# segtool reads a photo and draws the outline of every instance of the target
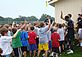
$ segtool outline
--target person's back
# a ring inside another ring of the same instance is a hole
[[[60,41],[64,41],[64,35],[65,31],[64,28],[58,28],[57,32],[59,33],[60,37]]]
[[[55,47],[59,47],[59,42],[60,36],[57,32],[53,32],[55,33],[52,33],[51,37],[52,41],[52,46]]]
[[[12,53],[12,46],[11,48],[12,37],[10,36],[1,36],[0,39],[0,47],[1,47],[3,51],[2,55],[7,55]]]
[[[48,42],[47,33],[46,33],[48,29],[47,25],[46,27],[43,27],[39,29],[39,43],[44,43]]]
[[[22,46],[21,40],[20,37],[20,33],[22,32],[19,31],[15,38],[12,39],[12,47],[14,48],[18,48]],[[16,33],[17,29],[15,28],[12,29],[13,34]]]
[[[23,30],[23,32],[22,30],[20,35],[22,46],[27,46],[28,42],[27,37],[28,39],[28,35],[27,31]]]
[[[33,25],[32,27],[31,25],[29,32],[28,31],[29,40],[28,38],[30,50],[30,57],[31,57],[34,52],[34,56],[32,57],[35,57],[37,48],[36,41],[37,34],[33,31],[34,29]],[[32,54],[32,52],[33,52],[33,53]]]
[[[37,36],[35,32],[33,31],[28,33],[29,37],[29,44],[36,44],[36,38]]]

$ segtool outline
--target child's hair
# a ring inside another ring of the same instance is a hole
[[[3,51],[0,47],[0,55]]]
[[[40,27],[44,27],[44,23],[42,21],[40,24]]]
[[[30,30],[34,30],[34,26],[32,26],[31,25]]]
[[[8,28],[10,26],[7,24],[5,24],[4,27]]]
[[[13,28],[12,30],[13,34],[15,34],[17,30],[17,28]]]
[[[63,27],[62,24],[59,24],[59,28],[62,28]]]
[[[5,35],[3,34],[8,32],[8,29],[6,27],[2,27],[0,30],[1,35],[3,36]]]
[[[70,17],[69,16],[65,16],[65,20],[68,21]]]

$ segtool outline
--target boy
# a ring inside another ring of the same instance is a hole
[[[21,32],[20,36],[22,45],[21,49],[23,53],[24,57],[28,56],[27,55],[27,52],[28,40],[27,41],[28,37],[28,33],[25,29],[25,27],[24,27]]]
[[[49,48],[48,47],[48,42],[47,33],[46,33],[49,29],[51,24],[50,21],[50,19],[48,19],[49,22],[47,26],[45,26],[43,22],[41,24],[40,22],[39,34],[39,40],[38,53],[38,57],[39,57],[41,50],[44,50],[45,52],[45,57],[47,57],[47,52]]]
[[[56,57],[58,57],[59,48],[60,44],[59,46],[60,35],[57,33],[57,29],[55,29],[54,34],[53,32],[51,36],[52,42],[52,52],[53,50],[52,55],[53,57],[55,51],[56,54]]]
[[[36,38],[37,36],[35,32],[34,31],[33,32],[34,28],[35,27],[31,26],[28,34],[29,36],[29,40],[30,52],[30,57],[32,57],[32,53],[33,51],[34,55],[33,57],[35,57],[37,48],[36,42]]]
[[[60,43],[60,50],[61,48],[60,53],[64,51],[64,38],[65,34],[64,36],[65,31],[62,25],[63,24],[59,24],[59,26],[57,27],[59,27],[57,31],[58,32],[60,36],[60,41],[59,39]]]
[[[3,51],[1,55],[3,56],[10,57],[10,55],[12,52],[11,41],[12,43],[12,38],[15,38],[18,33],[20,30],[19,30],[12,36],[8,36],[7,32],[8,34],[8,29],[6,27],[2,27],[0,30],[0,32],[2,36],[0,38],[0,47]]]

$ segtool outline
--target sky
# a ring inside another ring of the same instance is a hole
[[[29,16],[37,16],[35,17],[40,18],[42,14],[47,14],[53,17],[55,16],[55,12],[53,11],[55,11],[54,7],[53,7],[49,5],[46,7],[46,5],[45,0],[0,0],[0,16],[4,17],[8,17],[17,18],[19,15],[28,17]]]

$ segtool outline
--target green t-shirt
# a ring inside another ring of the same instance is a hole
[[[15,48],[21,47],[22,45],[20,38],[20,33],[22,32],[19,31],[16,37],[12,39],[12,47]]]

